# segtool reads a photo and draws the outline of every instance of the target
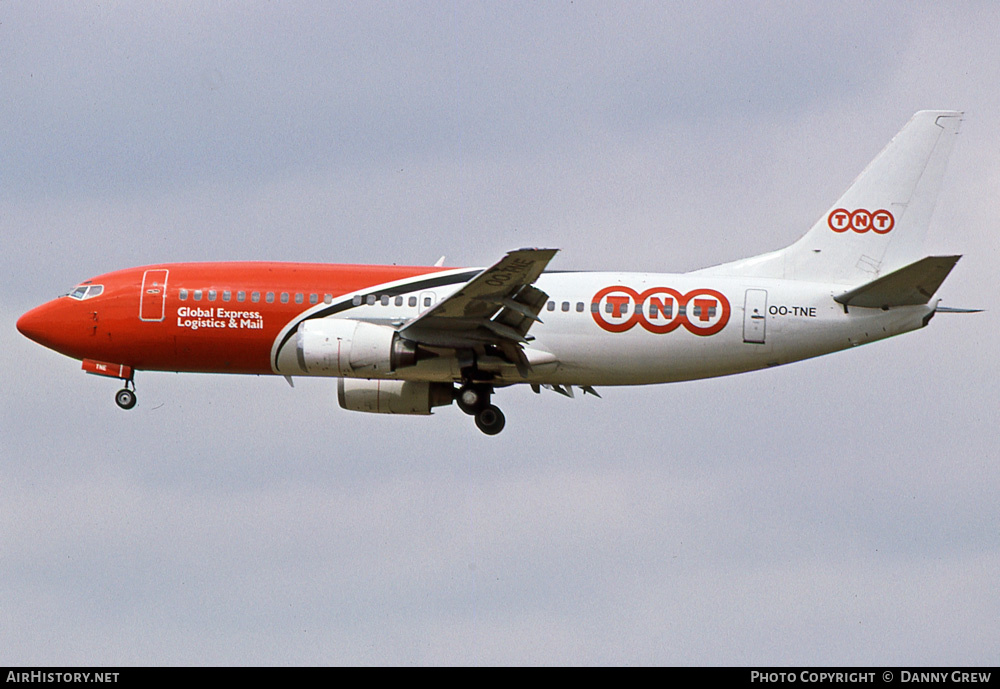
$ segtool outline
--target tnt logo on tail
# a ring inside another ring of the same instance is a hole
[[[878,234],[885,234],[891,231],[895,225],[894,217],[891,212],[882,209],[871,212],[865,209],[859,209],[852,211],[841,208],[830,211],[828,218],[828,225],[834,232],[843,233],[850,229],[857,233],[862,234],[870,230]]]

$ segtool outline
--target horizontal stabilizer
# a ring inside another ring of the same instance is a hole
[[[848,306],[879,308],[885,309],[898,306],[919,305],[928,303],[950,272],[961,256],[940,256],[925,258],[856,288],[834,297],[835,301]]]
[[[980,313],[984,311],[984,309],[957,308],[955,307],[943,307],[939,306],[934,310],[938,313]]]

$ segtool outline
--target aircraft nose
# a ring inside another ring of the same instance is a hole
[[[18,320],[16,324],[17,330],[23,335],[34,341],[38,342],[39,338],[44,322],[44,318],[39,313],[42,307],[37,307],[22,315]]]
[[[53,317],[53,302],[49,302],[33,309],[21,316],[16,323],[17,330],[28,338],[46,347],[53,348],[58,339],[63,326],[58,319]]]

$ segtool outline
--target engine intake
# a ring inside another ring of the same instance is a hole
[[[338,400],[341,407],[348,410],[378,413],[424,415],[430,414],[433,407],[450,405],[453,399],[453,386],[449,383],[437,383],[413,381],[385,380],[375,380],[340,378],[338,382]]]
[[[347,319],[306,320],[299,326],[297,336],[297,354],[299,366],[302,370],[315,375],[360,376],[386,376],[401,368],[414,365],[417,360],[417,345],[403,338],[391,327]]]

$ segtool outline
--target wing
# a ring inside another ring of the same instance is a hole
[[[548,298],[547,294],[532,285],[558,250],[552,249],[521,249],[507,253],[505,257],[473,278],[455,293],[432,307],[401,327],[398,332],[405,339],[430,346],[454,348],[479,348],[493,344],[507,354],[523,373],[527,366],[521,346],[527,339],[527,333]]]

